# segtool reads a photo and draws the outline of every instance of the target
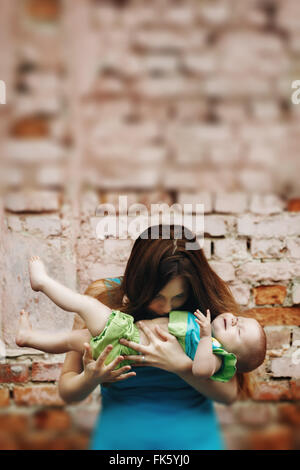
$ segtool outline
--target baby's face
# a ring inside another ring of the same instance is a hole
[[[255,346],[260,337],[261,333],[259,324],[255,319],[238,316],[236,316],[231,313],[224,313],[217,316],[212,323],[212,334],[223,346],[228,352],[237,353],[243,353],[251,350],[251,347]]]

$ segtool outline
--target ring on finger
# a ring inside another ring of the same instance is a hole
[[[142,358],[142,362],[143,362],[147,361],[145,360],[145,356],[143,354]]]

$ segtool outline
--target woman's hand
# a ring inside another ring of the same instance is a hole
[[[149,345],[143,345],[130,341],[124,339],[120,339],[120,343],[130,347],[141,353],[141,355],[133,355],[123,356],[127,359],[137,361],[131,366],[150,366],[160,368],[176,374],[201,394],[211,399],[221,403],[230,404],[236,399],[237,393],[236,377],[234,376],[229,382],[225,383],[217,382],[210,379],[203,379],[195,377],[192,372],[192,367],[193,361],[185,354],[176,337],[162,330],[156,324],[155,329],[156,336],[151,330],[139,321],[139,326],[143,331],[149,341]],[[145,355],[145,361],[142,360]]]
[[[84,374],[86,379],[91,383],[99,384],[100,383],[117,382],[128,378],[136,375],[136,372],[128,372],[131,368],[131,366],[125,366],[117,370],[114,370],[117,365],[124,360],[124,356],[119,356],[113,360],[110,364],[106,365],[104,364],[106,359],[108,355],[112,349],[112,345],[108,345],[97,359],[98,360],[93,360],[92,356],[91,347],[88,343],[84,343],[85,350],[83,357]]]
[[[141,353],[141,355],[128,355],[123,357],[136,362],[132,365],[136,367],[141,366],[150,366],[155,367],[178,374],[184,367],[186,362],[187,357],[175,336],[172,335],[164,331],[157,325],[155,325],[155,334],[145,325],[141,322],[138,322],[139,326],[142,330],[149,341],[149,345],[143,345],[121,338],[120,343],[133,349]]]

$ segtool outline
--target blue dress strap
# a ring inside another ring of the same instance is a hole
[[[107,292],[110,297],[110,291],[113,286],[112,287],[111,281],[116,282],[116,283],[121,284],[121,282],[123,278],[123,276],[118,276],[120,277],[108,277],[103,279],[103,282]]]
[[[110,289],[111,285],[109,281],[111,281],[115,282],[119,284],[121,284],[121,282],[123,278],[123,276],[118,276],[120,277],[108,277],[103,279],[105,285],[108,290]]]

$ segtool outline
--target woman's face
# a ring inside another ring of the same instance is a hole
[[[148,305],[148,309],[158,315],[164,315],[168,314],[171,310],[175,310],[180,308],[187,300],[189,288],[184,278],[178,276],[169,282],[156,296]]]

